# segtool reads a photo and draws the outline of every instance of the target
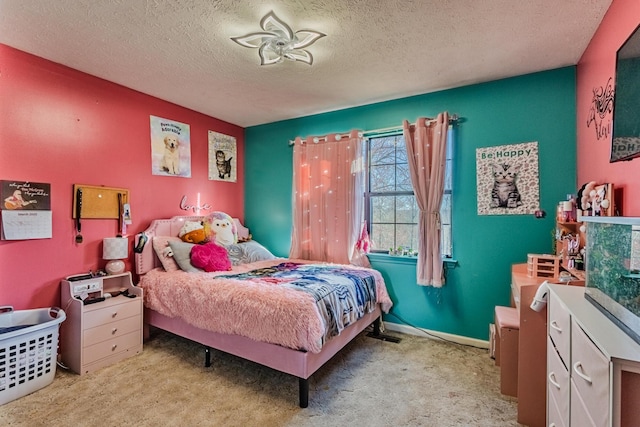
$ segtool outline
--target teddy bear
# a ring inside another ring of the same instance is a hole
[[[199,244],[209,242],[209,234],[205,225],[204,221],[186,221],[182,227],[178,235],[182,241],[189,243]]]
[[[220,246],[214,242],[210,242],[203,245],[196,245],[192,247],[190,255],[191,263],[194,267],[200,268],[207,272],[222,271],[226,271],[231,270],[232,264],[229,258],[227,251],[224,247]]]

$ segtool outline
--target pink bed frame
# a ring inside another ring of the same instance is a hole
[[[210,366],[210,355],[209,348],[214,348],[297,377],[299,381],[299,405],[303,408],[308,407],[309,377],[373,322],[375,327],[375,333],[379,333],[379,321],[381,314],[379,303],[375,310],[343,330],[339,336],[333,338],[324,344],[320,353],[313,353],[296,350],[247,338],[242,336],[218,333],[198,328],[188,324],[180,318],[170,318],[145,307],[144,316],[145,328],[153,326],[202,344],[206,346],[206,366]],[[172,218],[154,220],[144,232],[148,240],[140,252],[135,254],[136,271],[140,276],[161,265],[153,249],[151,242],[154,236],[177,236],[184,222],[202,220],[201,216],[177,216]],[[237,226],[246,229],[235,219]],[[137,235],[136,246],[141,236]]]

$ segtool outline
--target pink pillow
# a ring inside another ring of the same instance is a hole
[[[231,270],[232,265],[226,249],[213,242],[202,245],[195,245],[191,250],[191,264],[195,267],[204,269],[206,272],[223,271]]]
[[[181,270],[180,269],[173,257],[167,255],[170,253],[168,243],[170,241],[174,241],[181,242],[181,239],[178,237],[164,236],[157,236],[153,238],[153,247],[164,269],[168,272],[175,271]]]

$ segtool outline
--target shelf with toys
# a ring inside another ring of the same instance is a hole
[[[581,217],[594,216],[614,216],[615,209],[613,184],[608,183],[600,184],[592,181],[580,187],[577,196],[568,195],[567,200],[559,203],[557,208],[555,234],[555,254],[560,257],[562,268],[578,278],[584,279],[584,268],[586,237],[586,228],[580,220]]]

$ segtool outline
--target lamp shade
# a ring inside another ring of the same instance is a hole
[[[110,260],[105,267],[106,272],[111,275],[114,274],[118,274],[124,272],[125,264],[122,260],[128,258],[128,239],[123,237],[115,237],[111,238],[107,238],[103,239],[103,259]]]
[[[128,239],[121,237],[115,237],[111,238],[107,238],[103,239],[103,259],[107,260],[118,259],[124,259],[128,258]]]

